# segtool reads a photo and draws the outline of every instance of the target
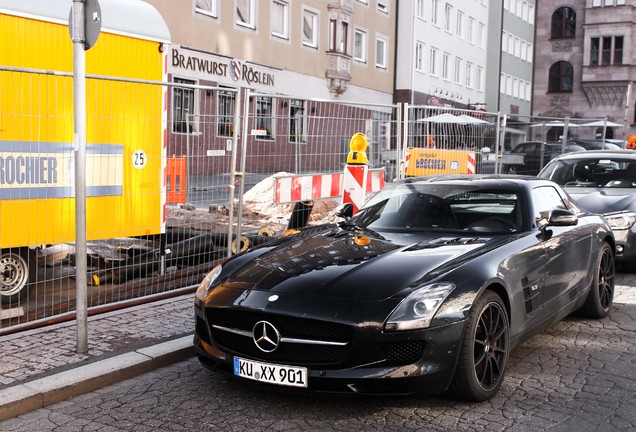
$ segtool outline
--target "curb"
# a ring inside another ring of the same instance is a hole
[[[98,361],[12,387],[7,388],[0,393],[0,421],[15,417],[28,412],[113,384],[194,356],[194,349],[190,335]]]

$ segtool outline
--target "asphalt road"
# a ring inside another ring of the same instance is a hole
[[[505,381],[498,396],[485,403],[467,404],[439,397],[376,397],[304,395],[266,391],[206,370],[194,358],[0,423],[2,432],[19,431],[207,431],[270,431],[399,431],[410,430],[433,431],[562,431],[572,432],[636,430],[636,276],[619,275],[614,309],[610,317],[599,321],[569,318],[539,334],[513,352]]]

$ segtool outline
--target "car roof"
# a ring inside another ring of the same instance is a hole
[[[529,189],[541,185],[556,185],[551,181],[543,179],[533,176],[505,174],[444,174],[442,175],[432,175],[417,177],[411,177],[393,183],[415,183],[423,184],[427,183],[442,184],[449,184],[453,183],[464,184],[475,184],[486,187],[507,186],[507,187]]]
[[[636,160],[636,152],[629,150],[589,150],[584,152],[568,153],[558,156],[553,160],[574,159],[592,159],[605,157],[618,158],[624,158]]]

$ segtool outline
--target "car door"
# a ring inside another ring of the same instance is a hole
[[[590,265],[592,246],[592,228],[583,219],[579,219],[576,226],[548,226],[541,238],[548,258],[544,270],[545,277],[542,298],[542,304],[549,316],[561,310],[583,293],[589,284]],[[569,200],[554,187],[549,185],[533,188],[532,194],[535,220],[542,218],[547,218],[551,210],[560,209],[572,210]]]

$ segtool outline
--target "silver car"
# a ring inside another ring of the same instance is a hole
[[[628,150],[599,150],[572,154],[564,154],[549,162],[538,175],[541,178],[551,180],[562,186],[579,205],[587,211],[603,214],[614,233],[616,241],[616,260],[626,270],[636,273],[636,152]]]

